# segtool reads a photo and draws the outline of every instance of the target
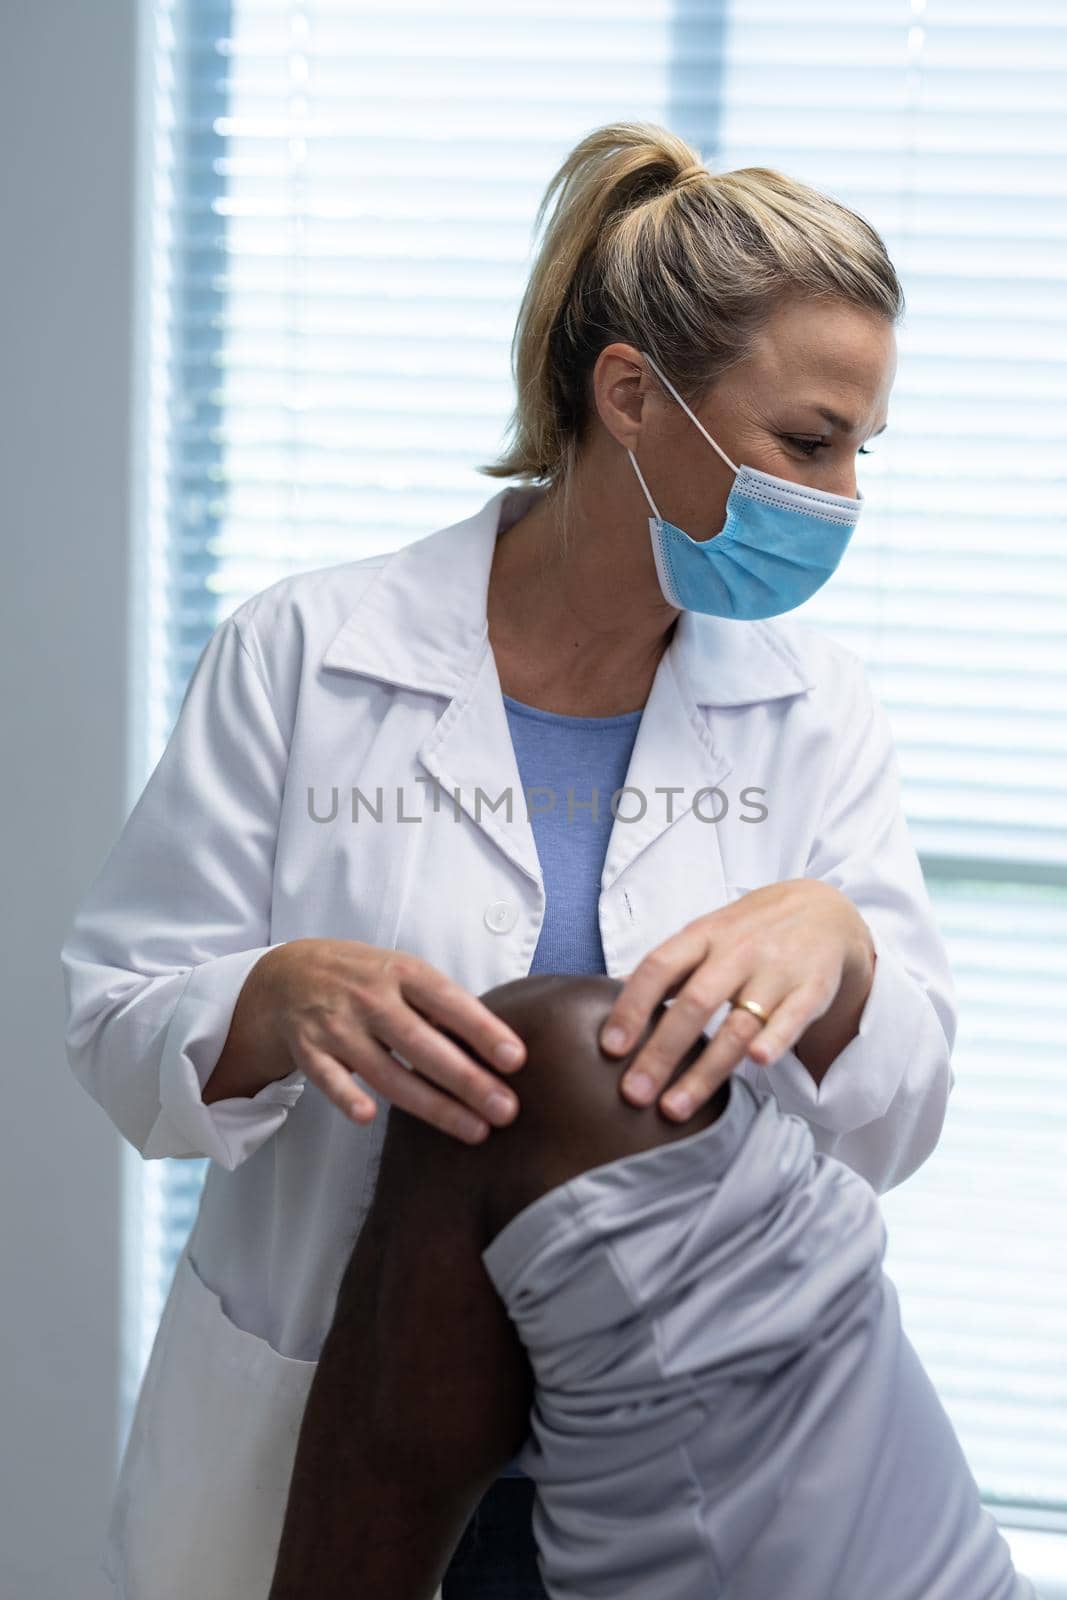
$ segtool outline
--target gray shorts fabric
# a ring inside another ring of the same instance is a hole
[[[838,1160],[816,1153],[808,1125],[734,1074],[727,1108],[717,1122],[688,1137],[598,1166],[545,1193],[512,1218],[481,1256],[528,1353],[537,1383],[528,1439],[516,1461],[536,1482],[533,1523],[543,1584],[554,1600],[858,1600],[1034,1600],[1034,1588],[1013,1569],[1008,1546],[985,1508],[943,1407],[901,1327],[896,1290],[881,1268],[886,1238],[877,1198],[868,1184]]]

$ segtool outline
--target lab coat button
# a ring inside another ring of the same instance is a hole
[[[490,903],[485,909],[484,920],[487,927],[497,933],[506,933],[514,929],[518,916],[518,910],[515,905],[503,900]]]

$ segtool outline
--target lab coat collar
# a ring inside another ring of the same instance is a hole
[[[412,689],[454,696],[476,670],[487,639],[487,592],[497,535],[521,517],[546,491],[536,484],[505,487],[472,516],[410,543],[389,556],[327,648],[321,663],[325,669],[361,673]],[[781,631],[762,621],[740,622],[682,610],[665,656],[695,704],[722,707],[759,702],[802,693],[815,683],[810,670]]]

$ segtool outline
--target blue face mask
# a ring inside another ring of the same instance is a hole
[[[863,501],[822,491],[745,466],[737,467],[718,446],[652,358],[640,352],[736,476],[726,503],[726,520],[720,533],[700,541],[660,517],[631,449],[629,455],[653,513],[649,524],[657,573],[664,596],[674,607],[743,621],[769,617],[795,609],[821,587],[839,565],[859,516]]]

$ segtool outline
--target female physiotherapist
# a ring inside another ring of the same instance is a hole
[[[888,722],[854,653],[786,617],[833,574],[858,520],[856,454],[885,425],[902,293],[881,239],[863,219],[826,196],[765,168],[710,174],[686,143],[653,124],[595,129],[568,156],[544,198],[560,192],[518,317],[515,447],[490,473],[517,479],[473,515],[392,552],[283,579],[243,604],[215,630],[193,672],[171,740],[73,923],[62,951],[74,1073],[143,1157],[211,1157],[212,1166],[144,1376],[111,1516],[106,1563],[125,1600],[256,1600],[269,1590],[302,1412],[344,1268],[371,1200],[389,1103],[472,1142],[521,1107],[522,1076],[505,1049],[518,1041],[476,996],[530,971],[606,972],[627,980],[612,1015],[626,1044],[661,997],[673,1001],[624,1086],[636,1103],[657,1092],[701,1032],[709,1043],[680,1085],[697,1107],[732,1070],[769,1085],[784,1108],[808,1119],[816,1141],[884,1191],[914,1171],[936,1146],[950,1090],[955,1014],[951,976],[903,814]],[[540,1596],[530,1529],[532,1480],[506,1475],[487,1493],[450,1564],[443,1595]],[[435,1024],[465,1040],[484,1068]]]

